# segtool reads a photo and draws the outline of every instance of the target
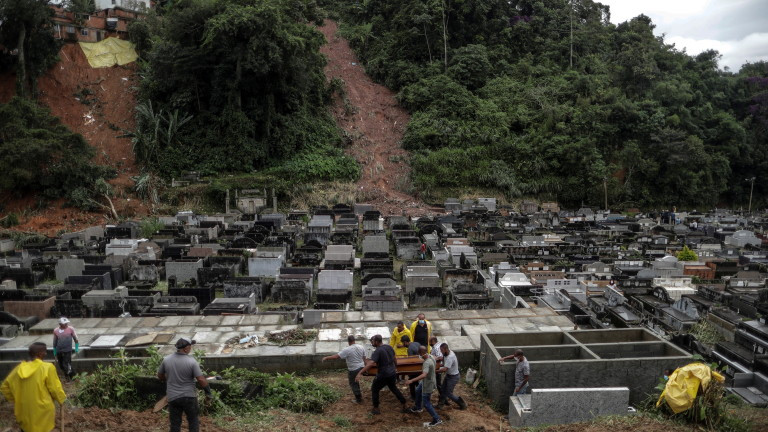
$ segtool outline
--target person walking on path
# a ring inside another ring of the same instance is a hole
[[[416,392],[415,406],[408,410],[413,413],[419,413],[426,409],[433,419],[427,426],[432,427],[443,423],[431,403],[431,393],[434,392],[437,386],[436,381],[436,364],[434,359],[430,354],[426,346],[419,346],[419,355],[424,361],[422,367],[422,373],[418,376],[406,381],[406,384],[410,385],[419,381]]]
[[[50,363],[43,362],[47,352],[47,347],[44,343],[36,342],[28,347],[29,361],[23,361],[12,370],[0,386],[0,391],[8,401],[14,404],[14,414],[19,425],[24,432],[49,432],[55,427],[55,416],[56,410],[54,399],[61,405],[65,401],[66,397],[54,365]]]
[[[402,405],[402,412],[407,412],[406,407],[406,400],[396,385],[396,378],[397,376],[395,354],[393,348],[389,345],[383,344],[381,335],[377,334],[371,338],[371,344],[376,348],[366,365],[357,375],[355,379],[358,383],[364,373],[373,367],[377,367],[377,374],[373,381],[371,391],[373,408],[370,413],[374,415],[382,414],[379,408],[380,401],[379,394],[384,387],[388,387],[389,389]]]
[[[345,359],[348,371],[348,383],[355,397],[355,400],[358,404],[362,402],[362,396],[359,383],[356,380],[356,376],[365,366],[365,349],[360,345],[356,345],[355,335],[348,335],[348,346],[343,349],[337,354],[329,356],[323,357],[322,361],[337,359]]]
[[[396,356],[404,356],[408,355],[408,350],[407,346],[402,343],[402,337],[407,335],[410,339],[412,336],[410,330],[407,329],[402,321],[398,321],[396,329],[395,327],[392,332],[390,340],[390,345],[395,351]]]
[[[59,318],[59,327],[53,330],[53,349],[54,355],[62,372],[68,379],[72,379],[74,375],[71,364],[71,358],[73,349],[72,344],[75,343],[74,352],[79,353],[79,341],[75,329],[69,325],[70,321],[65,317]]]
[[[426,244],[422,242],[420,248],[420,258],[421,260],[425,260],[426,256],[426,253],[427,249]]]
[[[181,432],[182,413],[186,414],[190,432],[199,432],[199,408],[195,383],[197,382],[206,394],[206,399],[211,398],[211,389],[197,361],[189,354],[196,341],[185,338],[180,338],[175,345],[177,352],[169,355],[164,358],[157,372],[157,377],[162,381],[166,381],[167,386],[166,393],[169,409],[170,432]]]
[[[450,351],[449,347],[447,343],[442,343],[440,347],[443,357],[443,365],[437,372],[445,373],[440,394],[440,399],[437,408],[439,409],[447,404],[447,398],[458,404],[460,409],[463,410],[467,408],[466,402],[460,397],[456,396],[453,392],[455,387],[459,381],[460,375],[458,360],[454,352]]]
[[[500,364],[508,359],[515,358],[517,361],[515,371],[515,388],[513,392],[513,396],[527,393],[529,388],[530,366],[528,360],[526,359],[522,350],[518,349],[512,355],[503,357],[498,360]]]
[[[420,345],[428,345],[429,340],[432,335],[431,323],[427,321],[424,314],[420,313],[417,318],[412,324],[410,328],[410,336],[412,341],[419,342]]]

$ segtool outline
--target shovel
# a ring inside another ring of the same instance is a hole
[[[63,432],[64,432],[64,405],[62,404],[60,404],[60,431]]]
[[[153,413],[156,413],[160,411],[168,405],[167,395],[165,395],[155,404],[153,409]]]

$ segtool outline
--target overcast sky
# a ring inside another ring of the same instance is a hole
[[[684,47],[689,55],[694,55],[708,49],[716,49],[722,56],[719,65],[721,69],[727,66],[736,73],[745,62],[768,60],[768,0],[595,0],[610,6],[611,22],[617,24],[628,20],[642,13],[650,17],[656,26],[655,35],[665,34],[665,43],[672,44],[681,51]]]

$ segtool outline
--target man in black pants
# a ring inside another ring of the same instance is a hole
[[[196,341],[181,337],[176,343],[177,352],[165,357],[157,373],[158,378],[167,383],[167,397],[169,409],[170,432],[181,432],[182,413],[186,414],[190,432],[199,432],[199,410],[195,382],[199,383],[206,395],[206,399],[211,398],[211,389],[196,360],[189,354]]]
[[[373,408],[370,413],[374,415],[382,414],[379,408],[379,396],[380,390],[386,387],[392,392],[402,405],[402,412],[407,412],[406,404],[406,400],[396,385],[396,379],[397,375],[396,370],[395,352],[391,346],[382,344],[382,336],[377,334],[373,336],[370,340],[375,349],[366,365],[357,375],[355,379],[358,383],[364,373],[373,367],[377,367],[377,374],[372,384],[372,400]]]

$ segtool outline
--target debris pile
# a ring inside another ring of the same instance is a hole
[[[280,346],[293,345],[302,345],[317,338],[317,330],[292,329],[290,330],[269,333],[267,338],[269,342],[275,343]]]

